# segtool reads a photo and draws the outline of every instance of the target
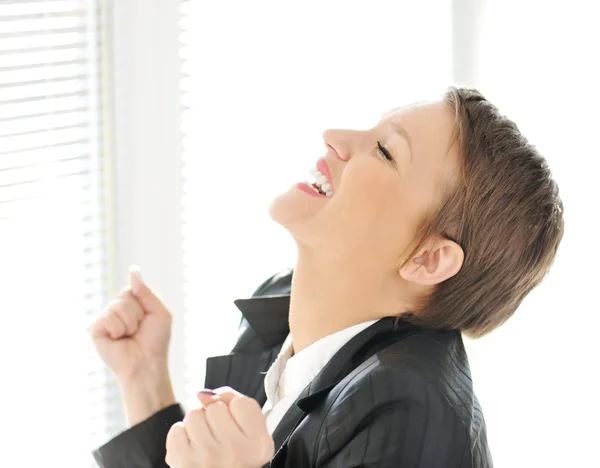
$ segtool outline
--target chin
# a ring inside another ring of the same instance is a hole
[[[294,238],[303,237],[307,234],[306,231],[310,231],[311,220],[315,217],[319,207],[314,201],[309,199],[307,195],[294,188],[292,188],[286,192],[281,194],[274,198],[269,207],[269,214],[272,220],[284,227]]]

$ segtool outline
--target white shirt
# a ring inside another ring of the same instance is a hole
[[[293,352],[291,334],[287,336],[278,355],[266,374],[264,382],[267,399],[263,407],[263,414],[266,418],[268,430],[272,434],[287,411],[307,385],[311,382],[340,348],[356,335],[377,321],[373,320],[352,326],[329,335],[319,340],[292,356]]]

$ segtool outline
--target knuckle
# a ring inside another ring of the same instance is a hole
[[[128,317],[134,315],[135,310],[133,306],[129,300],[125,299],[123,299],[118,306],[119,313],[123,315],[123,316]]]
[[[219,401],[211,404],[204,410],[207,418],[213,418],[227,411],[227,407],[225,403]]]
[[[245,396],[240,396],[233,399],[230,404],[232,411],[242,411],[246,412],[253,411],[262,411],[257,401],[249,397]]]
[[[122,308],[123,303],[122,299],[113,299],[108,305],[106,309],[109,314],[115,314],[120,312]]]
[[[186,425],[191,421],[197,422],[197,421],[201,419],[203,415],[202,413],[204,410],[200,408],[197,408],[192,410],[188,411],[183,420],[184,425]]]
[[[167,447],[171,444],[176,440],[182,437],[185,431],[184,427],[183,422],[178,422],[174,424],[173,424],[167,434]]]
[[[104,327],[112,331],[115,331],[119,329],[119,325],[118,319],[115,315],[111,314],[102,319],[104,323],[103,322]]]

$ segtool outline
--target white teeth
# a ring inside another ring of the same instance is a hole
[[[321,191],[325,193],[327,197],[332,197],[333,193],[332,187],[325,175],[317,168],[313,167],[308,171],[315,180],[316,184],[320,187]],[[307,182],[307,184],[311,186],[317,193],[321,193],[317,189]]]

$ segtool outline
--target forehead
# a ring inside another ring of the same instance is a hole
[[[456,145],[452,145],[454,138],[454,131],[455,121],[454,112],[450,105],[441,100],[437,101],[419,102],[395,108],[383,114],[381,122],[384,127],[387,123],[392,122],[403,127],[410,136],[413,148],[415,164],[433,169],[445,167],[443,172],[447,173],[449,161],[452,174],[458,167],[458,152]]]
[[[443,149],[445,153],[450,150],[455,124],[454,117],[454,113],[449,104],[441,101],[437,101],[419,102],[394,108],[384,113],[381,120],[384,125],[388,123],[394,123],[402,126],[407,132],[412,140],[417,142],[417,146],[424,150],[439,152]]]

